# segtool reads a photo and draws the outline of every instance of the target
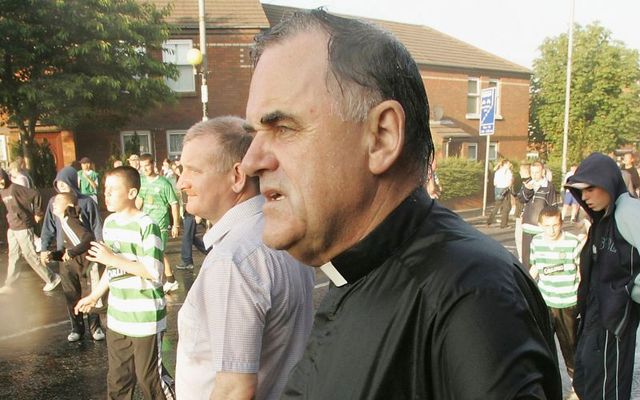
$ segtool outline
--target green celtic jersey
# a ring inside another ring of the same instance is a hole
[[[87,195],[93,195],[97,194],[97,189],[94,189],[89,182],[89,180],[95,182],[97,188],[98,179],[98,175],[95,171],[91,170],[85,175],[84,170],[77,171],[80,194],[81,193]]]
[[[140,191],[138,195],[143,201],[142,211],[151,217],[154,222],[158,225],[161,231],[168,231],[170,220],[170,212],[169,205],[177,203],[177,197],[172,185],[167,179],[161,176],[157,176],[153,178],[148,177],[142,181]]]
[[[110,215],[104,222],[103,233],[104,242],[116,253],[132,261],[137,261],[141,263],[153,279],[149,279],[129,273],[116,267],[108,267],[106,271],[109,278],[109,289],[107,320],[109,329],[127,336],[140,337],[153,335],[166,329],[166,305],[162,286],[163,268],[163,253],[161,247],[160,232],[158,227],[149,216],[141,212],[136,217],[128,218],[115,214]]]
[[[542,234],[535,235],[531,243],[530,263],[532,267],[537,269],[539,278],[538,287],[547,305],[554,308],[565,308],[577,305],[577,293],[579,282],[578,268],[581,245],[580,240],[574,235],[564,231],[558,240],[546,240]]]

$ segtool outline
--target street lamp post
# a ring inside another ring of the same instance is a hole
[[[196,74],[196,67],[199,66],[201,81],[201,98],[203,115],[202,120],[205,121],[208,119],[207,111],[208,95],[207,79],[208,71],[206,45],[205,9],[204,0],[198,0],[199,12],[199,30],[200,48],[198,49],[194,48],[190,49],[187,55],[187,59],[194,69],[194,74]]]

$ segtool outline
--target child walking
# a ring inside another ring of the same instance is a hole
[[[12,285],[17,281],[20,273],[16,266],[21,254],[31,267],[45,283],[43,291],[48,292],[56,288],[61,282],[60,276],[41,263],[36,251],[34,243],[34,227],[42,218],[41,196],[37,191],[18,184],[12,184],[10,177],[4,170],[0,170],[0,196],[6,208],[9,228],[7,232],[8,250],[8,265],[7,274],[4,286],[0,288],[0,294],[8,294],[15,290]]]
[[[579,282],[578,268],[580,253],[583,243],[578,237],[562,229],[563,222],[561,212],[557,207],[546,207],[539,213],[539,225],[544,232],[534,236],[531,243],[531,276],[538,281],[538,286],[549,310],[551,320],[560,345],[569,376],[573,379],[576,340],[577,332],[577,294]]]
[[[104,268],[88,260],[87,253],[94,238],[93,233],[85,227],[81,220],[80,212],[76,204],[76,197],[73,192],[58,193],[54,198],[52,212],[60,221],[64,236],[64,250],[51,252],[50,255],[53,260],[62,261],[60,272],[62,279],[62,286],[67,305],[67,309],[72,329],[67,338],[69,342],[79,341],[84,336],[85,330],[84,317],[83,313],[74,314],[74,307],[82,296],[82,281],[86,281],[88,276],[100,274]],[[93,309],[88,315],[89,328],[93,339],[97,341],[104,340],[105,336],[101,328],[100,315]]]
[[[135,202],[140,186],[139,172],[130,166],[121,166],[107,172],[105,182],[105,202],[109,211],[113,212],[105,221],[103,231],[104,243],[92,242],[88,259],[106,265],[106,270],[98,286],[92,290],[90,295],[80,300],[74,309],[76,313],[89,311],[108,289],[107,334],[108,361],[107,390],[109,399],[131,399],[137,381],[145,399],[171,399],[175,398],[172,379],[163,367],[161,348],[162,335],[166,328],[166,304],[162,287],[163,267],[160,230],[151,218],[136,208]]]

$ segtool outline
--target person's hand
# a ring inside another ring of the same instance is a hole
[[[179,228],[177,224],[175,225],[173,225],[171,229],[171,234],[172,238],[174,238],[178,237],[179,232]]]
[[[91,261],[97,262],[109,266],[116,266],[118,263],[118,259],[113,252],[108,246],[101,242],[96,242],[91,242],[92,247],[88,250],[88,254],[87,259]]]
[[[202,222],[202,218],[198,216],[195,216],[195,222],[196,224],[200,224]]]
[[[92,308],[96,305],[97,301],[97,299],[95,299],[90,295],[81,299],[80,299],[74,308],[74,314],[78,316],[79,312],[86,313],[90,312]]]
[[[62,260],[65,262],[69,261],[71,258],[66,250],[65,249],[63,256],[62,255]]]
[[[40,259],[42,264],[46,265],[50,260],[50,252],[48,251],[42,251],[40,254]]]
[[[533,189],[533,185],[531,181],[527,182],[526,182],[523,184],[525,188],[529,189],[529,190]]]
[[[38,223],[41,221],[42,221],[43,217],[38,215],[35,215],[34,218],[35,222]]]

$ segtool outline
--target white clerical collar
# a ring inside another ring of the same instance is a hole
[[[327,262],[327,263],[321,266],[320,268],[325,275],[331,280],[336,287],[340,287],[348,283],[347,281],[333,265],[331,262]]]

